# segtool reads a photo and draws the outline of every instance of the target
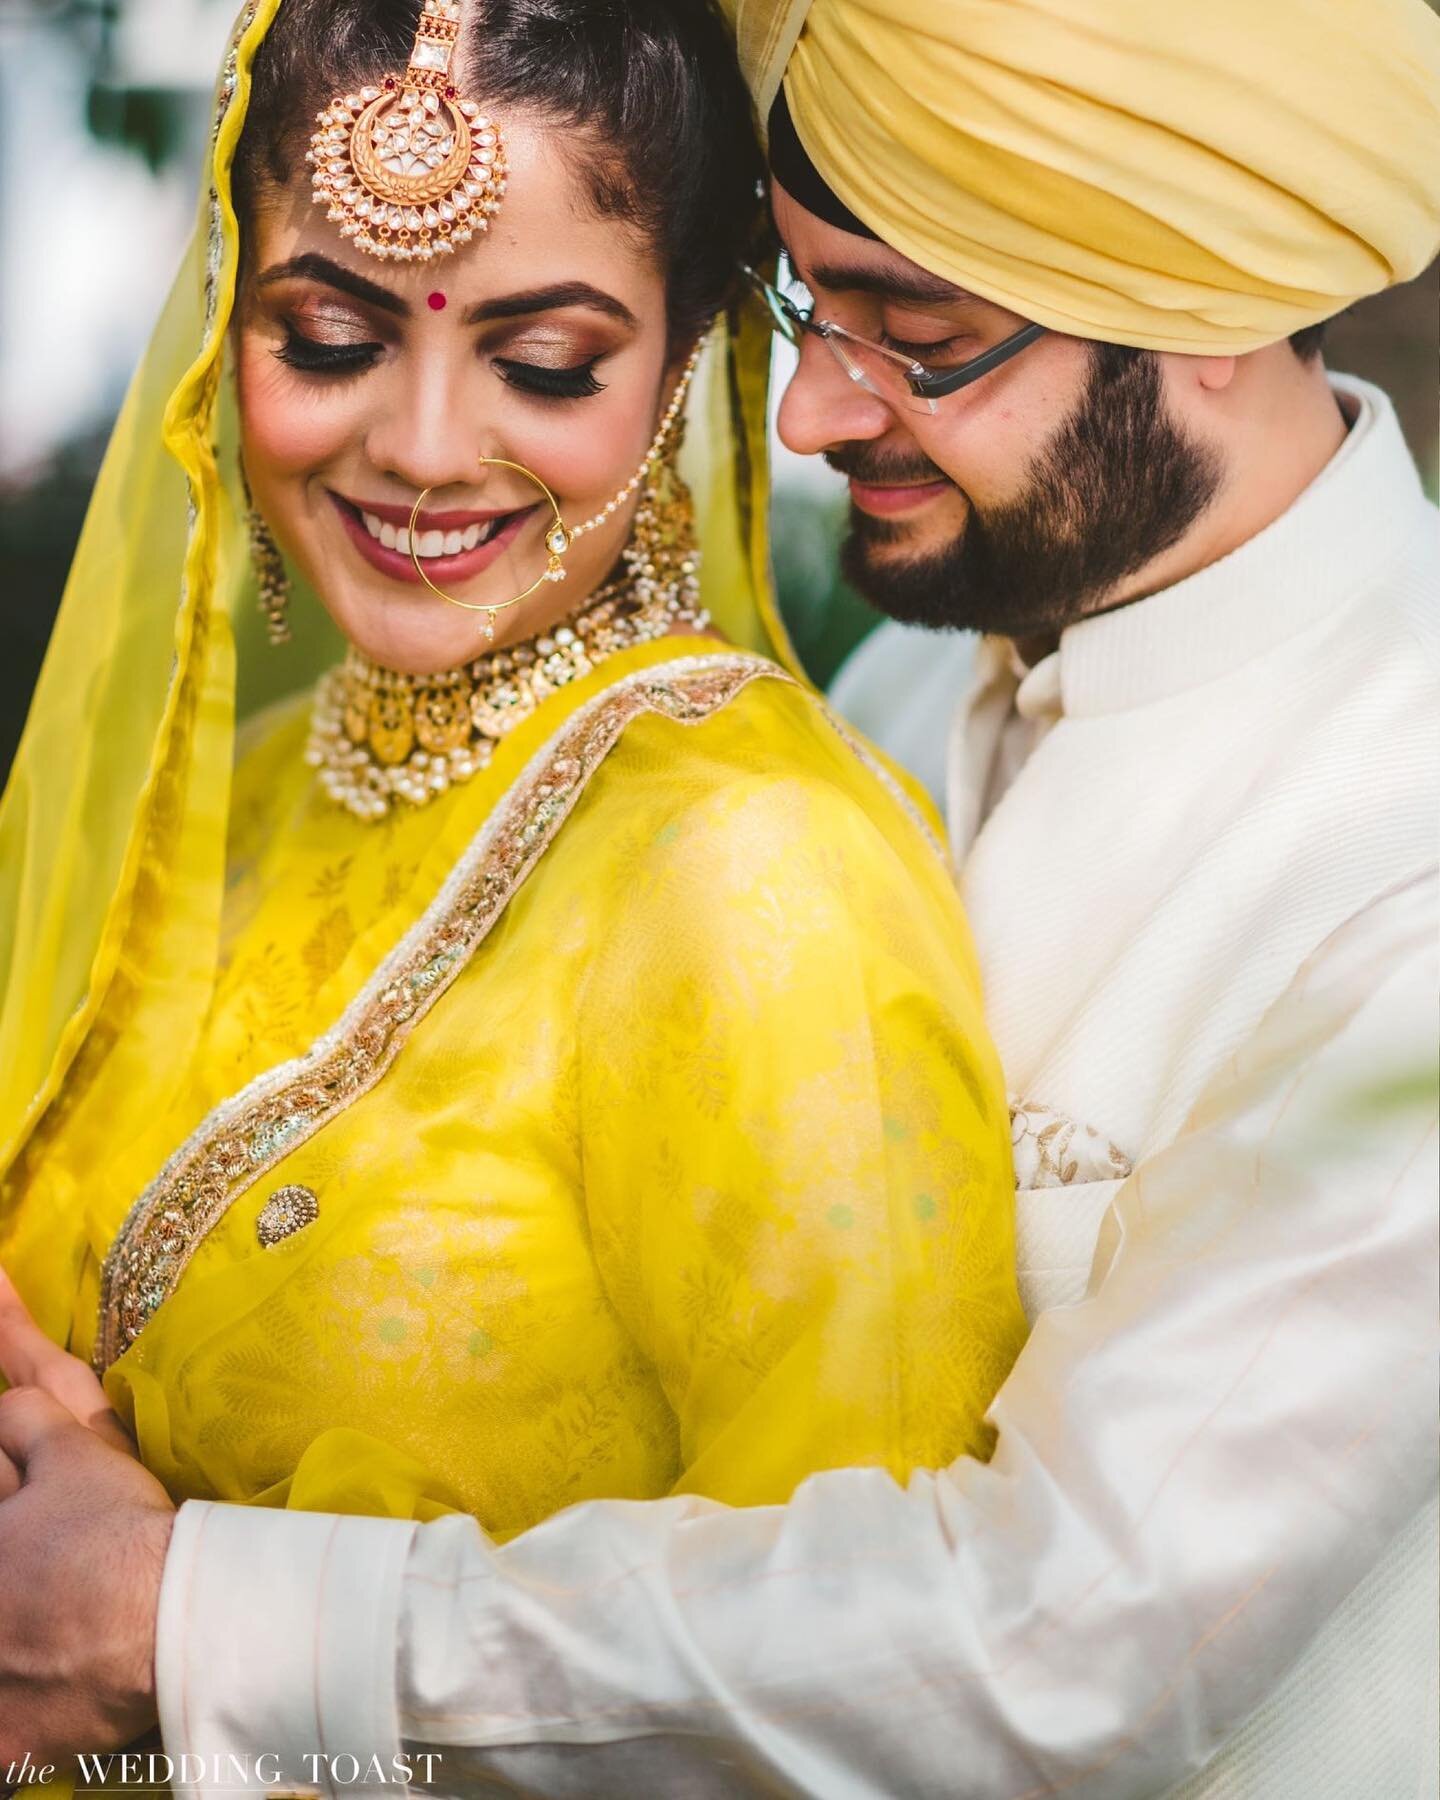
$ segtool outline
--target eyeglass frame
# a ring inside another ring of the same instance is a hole
[[[814,308],[799,308],[785,293],[748,264],[739,265],[742,273],[764,301],[774,329],[785,335],[777,310],[800,330],[821,338],[834,350],[834,339],[850,342],[893,363],[914,397],[933,402],[963,389],[1005,363],[1049,330],[1042,324],[1030,322],[988,350],[948,371],[933,371],[913,359],[828,320],[814,318]],[[847,374],[869,387],[862,372],[854,373],[842,362]],[[883,400],[887,397],[877,391],[877,397]]]

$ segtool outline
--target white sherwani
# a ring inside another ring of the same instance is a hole
[[[1383,395],[1341,383],[1356,422],[1336,459],[1289,512],[1230,557],[1145,602],[1072,626],[1056,654],[1027,673],[986,643],[952,739],[951,820],[1015,1112],[1022,1286],[1036,1329],[994,1407],[998,1453],[898,1487],[874,1470],[815,1476],[787,1507],[733,1512],[696,1500],[578,1507],[497,1551],[464,1519],[424,1526],[186,1506],[167,1567],[158,1644],[162,1723],[170,1752],[271,1751],[288,1779],[326,1778],[306,1753],[389,1758],[402,1740],[442,1750],[437,1789],[570,1796],[1070,1797],[1211,1796],[1232,1800],[1384,1800],[1436,1791],[1435,1494],[1437,697],[1435,525]],[[905,668],[935,674],[931,644],[882,633],[869,657],[875,681],[912,694]],[[209,1769],[185,1791],[234,1790],[236,1772]]]

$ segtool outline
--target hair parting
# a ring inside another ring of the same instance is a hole
[[[455,73],[464,90],[494,112],[521,105],[575,136],[576,161],[596,212],[633,230],[658,253],[665,267],[670,342],[682,350],[733,297],[736,267],[764,229],[761,201],[763,165],[747,96],[726,30],[711,0],[471,0],[463,19]],[[235,163],[235,204],[245,220],[267,186],[284,187],[297,177],[316,111],[335,93],[374,82],[406,62],[419,11],[418,0],[285,0],[255,60],[250,107]]]

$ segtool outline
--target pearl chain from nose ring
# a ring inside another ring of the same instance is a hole
[[[651,444],[638,468],[621,490],[590,518],[575,526],[566,528],[570,541],[601,526],[635,493],[646,472],[663,450],[669,435],[683,406],[703,348],[698,343],[687,361],[669,405],[661,420]]]

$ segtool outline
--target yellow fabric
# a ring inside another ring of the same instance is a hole
[[[149,1464],[180,1494],[424,1516],[457,1505],[507,1533],[586,1493],[658,1494],[680,1485],[735,1500],[778,1498],[812,1467],[855,1460],[902,1470],[987,1444],[982,1411],[1018,1345],[1007,1123],[964,926],[949,874],[914,816],[853,751],[803,684],[761,673],[720,704],[632,718],[470,960],[405,1038],[394,1063],[302,1144],[238,1186],[107,1381]],[[436,804],[375,829],[322,801],[300,756],[305,703],[257,712],[278,665],[302,691],[337,648],[297,595],[298,645],[276,654],[262,645],[245,551],[224,350],[238,245],[227,182],[253,55],[276,3],[263,0],[243,24],[223,87],[200,230],[111,446],[0,821],[0,1256],[46,1330],[84,1355],[95,1347],[101,1267],[132,1204],[182,1143],[328,1031],[344,1037],[407,932],[429,927],[477,844],[493,868],[539,757],[586,707],[736,662],[728,646],[675,638],[631,650],[543,703],[477,777]],[[752,316],[711,343],[689,433],[710,607],[730,643],[787,654],[768,593],[764,509],[765,328]],[[314,1189],[320,1215],[291,1238],[263,1248],[256,1216],[287,1182]]]
[[[989,1446],[981,1415],[1024,1335],[1011,1270],[1008,1128],[958,904],[943,866],[801,688],[759,681],[696,730],[649,718],[631,725],[508,914],[382,1083],[234,1203],[106,1385],[152,1467],[178,1495],[423,1516],[458,1506],[503,1536],[587,1495],[656,1496],[680,1487],[738,1503],[780,1499],[816,1467],[874,1462],[896,1473]],[[115,1145],[90,1197],[90,1250],[71,1342],[88,1354],[95,1315],[94,1267],[138,1188],[200,1117],[254,1074],[303,1050],[433,893],[552,715],[467,789],[377,832],[322,801],[299,755],[306,720],[291,709],[239,765],[224,966],[202,1046],[174,1112],[134,1145]],[[272,1192],[296,1182],[317,1194],[319,1218],[279,1247],[261,1248],[255,1219]],[[623,661],[661,663],[694,648],[675,641]],[[80,1148],[61,1140],[46,1161],[67,1165]]]
[[[728,0],[747,77],[764,115],[782,80],[799,137],[829,186],[867,226],[926,269],[1058,331],[1159,350],[1221,354],[1257,349],[1423,269],[1440,247],[1440,20],[1422,0],[1043,0]]]
[[[230,165],[243,124],[251,61],[281,0],[253,0],[242,11],[217,94],[212,154],[203,175],[196,231],[107,450],[21,744],[0,805],[0,1184],[106,1008],[113,1030],[136,980],[173,982],[176,1061],[192,1041],[216,924],[235,718],[276,695],[308,685],[339,653],[336,638],[298,594],[296,645],[266,654],[245,538],[225,345],[234,293],[239,228],[230,202]],[[764,405],[770,334],[752,310],[734,333],[717,332],[696,379],[683,466],[694,492],[705,551],[701,597],[731,642],[793,659],[769,588]]]

